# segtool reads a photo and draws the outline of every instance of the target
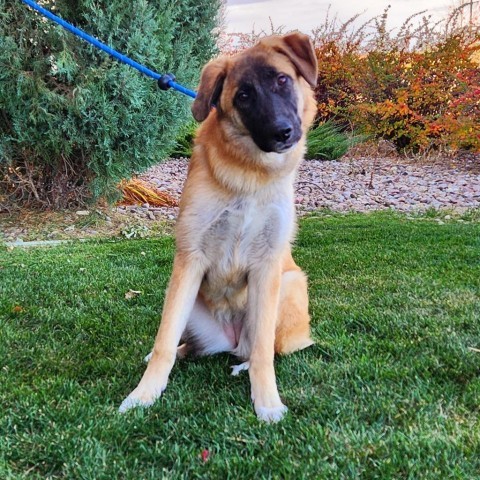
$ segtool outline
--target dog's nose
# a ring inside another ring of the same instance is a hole
[[[279,141],[280,142],[287,142],[290,138],[292,136],[293,128],[291,125],[285,122],[286,123],[279,124],[277,127],[275,135],[275,140]]]

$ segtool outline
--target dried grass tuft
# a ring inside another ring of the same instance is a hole
[[[120,183],[119,187],[122,192],[123,197],[119,203],[119,205],[124,205],[147,204],[156,207],[167,207],[178,206],[178,202],[173,197],[166,193],[158,190],[147,183],[147,182],[134,178],[130,180],[124,180]]]

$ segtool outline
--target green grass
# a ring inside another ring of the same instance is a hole
[[[302,221],[294,255],[309,275],[312,321],[316,346],[276,361],[279,390],[290,411],[282,422],[270,426],[256,421],[249,399],[248,375],[228,376],[233,359],[226,355],[176,363],[167,392],[152,408],[119,415],[116,408],[138,381],[144,369],[142,358],[152,346],[173,256],[172,238],[79,244],[49,249],[0,251],[1,384],[0,395],[0,478],[135,479],[183,478],[384,479],[480,479],[480,354],[468,347],[480,348],[480,223],[420,221],[387,214],[314,216]],[[124,295],[130,289],[143,292],[129,301]],[[211,455],[206,463],[200,456],[204,449]]]

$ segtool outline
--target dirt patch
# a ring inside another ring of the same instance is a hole
[[[144,216],[132,211],[138,207],[126,207],[122,209],[114,207],[102,206],[87,210],[82,210],[80,215],[73,211],[57,212],[21,211],[14,214],[0,213],[0,240],[8,242],[20,241],[53,240],[68,240],[115,237],[136,238],[158,236],[173,233],[174,219],[166,217],[150,219],[148,215]]]

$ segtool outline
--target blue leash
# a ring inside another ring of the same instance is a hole
[[[40,6],[32,0],[21,0],[26,4],[44,16],[57,23],[67,30],[76,35],[120,61],[136,69],[145,75],[155,79],[162,90],[166,90],[172,88],[192,98],[196,98],[196,92],[190,90],[175,82],[175,76],[172,74],[166,74],[162,75],[147,68],[99,41],[81,30],[77,28]]]

